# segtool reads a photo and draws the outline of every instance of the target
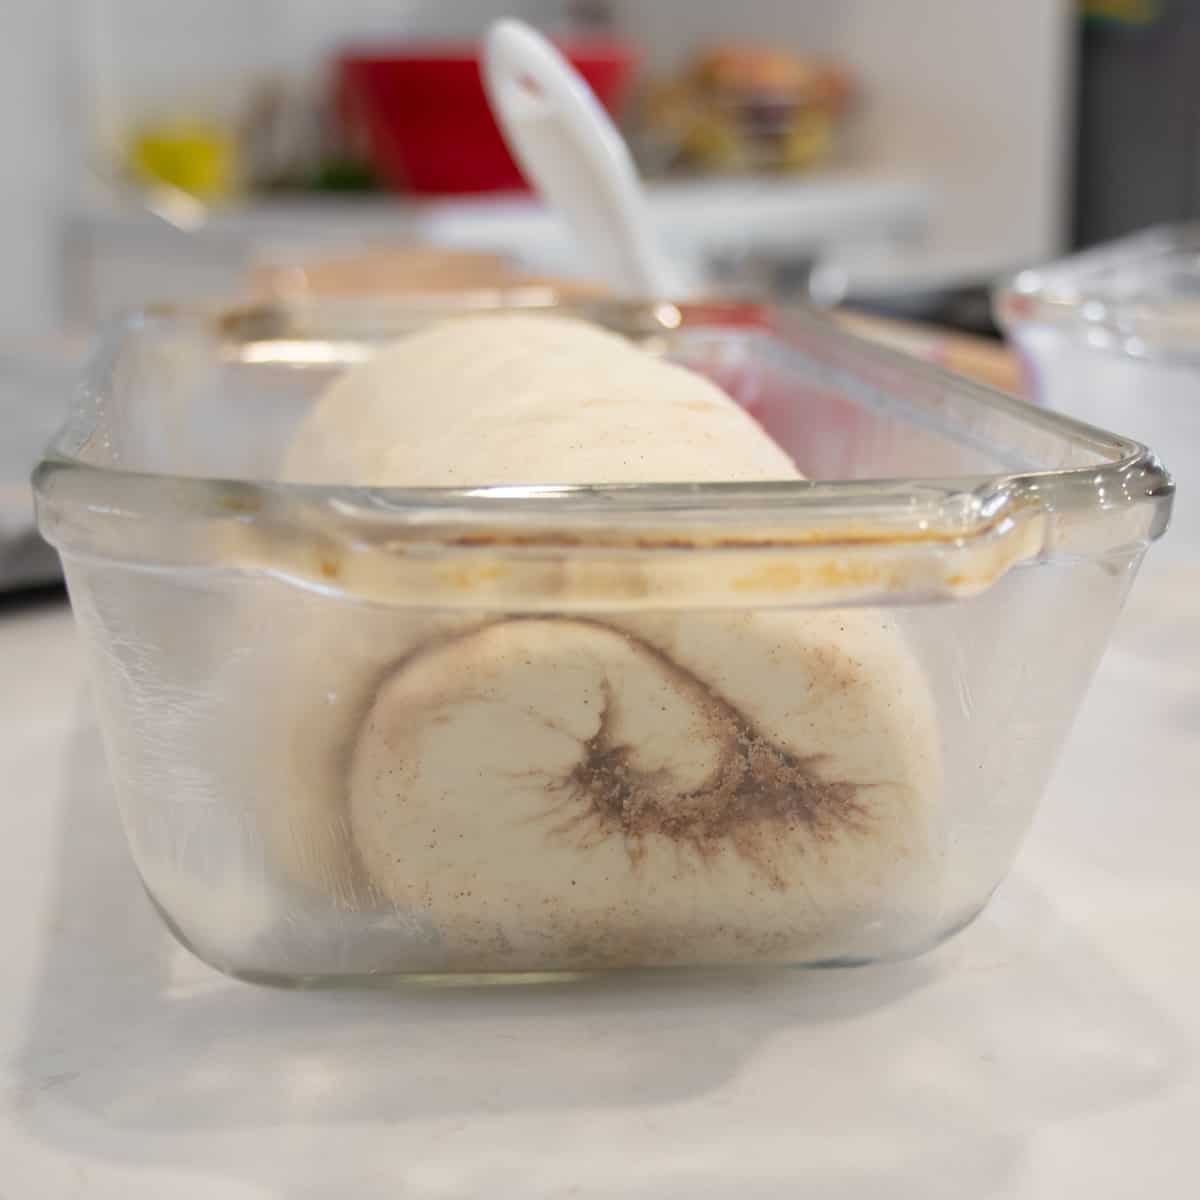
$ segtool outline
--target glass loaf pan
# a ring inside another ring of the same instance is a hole
[[[921,953],[971,921],[1009,869],[1144,551],[1167,525],[1173,485],[1144,447],[965,382],[842,333],[820,317],[745,307],[612,304],[563,307],[532,291],[434,303],[342,301],[214,312],[149,312],[125,321],[98,353],[69,420],[35,475],[41,529],[60,551],[91,670],[121,817],[143,883],[177,937],[209,963],[240,978],[290,984],[451,973],[518,973],[755,962],[854,964]],[[389,340],[453,311],[520,307],[575,312],[715,379],[793,456],[807,480],[754,485],[529,486],[422,491],[270,483],[295,424],[330,380]]]

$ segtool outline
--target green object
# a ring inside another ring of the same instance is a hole
[[[377,190],[379,186],[377,177],[370,167],[364,164],[350,160],[325,162],[316,170],[310,185],[312,190],[324,192],[369,192]]]
[[[1162,0],[1080,0],[1081,14],[1086,24],[1092,25],[1143,28],[1156,24],[1162,15]]]

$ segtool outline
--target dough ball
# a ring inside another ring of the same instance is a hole
[[[411,487],[772,480],[798,477],[792,462],[722,390],[698,374],[650,355],[620,336],[576,320],[550,316],[490,315],[446,321],[398,342],[334,382],[303,423],[284,461],[283,478],[296,482]]]
[[[934,708],[923,676],[892,621],[875,611],[575,613],[550,616],[367,606],[323,597],[274,629],[276,703],[263,744],[265,827],[286,877],[347,907],[414,915],[437,932],[446,970],[516,970],[743,960],[802,961],[857,952],[893,920],[913,918],[934,903],[941,866],[939,747]],[[384,486],[743,481],[799,478],[788,456],[717,386],[608,332],[557,316],[474,316],[440,324],[397,343],[337,380],[315,404],[286,456],[282,475],[293,481]]]

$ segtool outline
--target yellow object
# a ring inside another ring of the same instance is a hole
[[[232,134],[215,123],[196,119],[186,119],[144,125],[133,137],[129,151],[129,162],[134,173],[144,184],[166,183],[199,198],[209,200],[222,198],[234,191],[236,174],[236,144]]]
[[[832,148],[836,126],[853,97],[853,81],[839,65],[765,47],[722,44],[700,55],[682,75],[663,81],[649,90],[645,108],[647,120],[658,142],[671,148],[678,162],[710,171],[801,171],[826,159]]]
[[[829,154],[832,147],[833,124],[828,115],[820,112],[803,112],[796,116],[783,140],[779,153],[779,165],[784,169],[799,170],[818,163]]]
[[[723,115],[708,113],[697,114],[685,131],[680,144],[684,154],[691,161],[712,170],[736,170],[745,166],[744,148],[735,123]]]

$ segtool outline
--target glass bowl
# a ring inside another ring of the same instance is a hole
[[[1164,545],[1167,560],[1193,559],[1200,551],[1200,489],[1193,495],[1189,481],[1200,478],[1200,224],[1159,227],[1105,244],[1045,266],[1022,271],[998,287],[994,296],[995,317],[1024,357],[1030,397],[1040,403],[1169,451],[1173,473],[1184,482],[1183,498],[1177,505],[1170,539]]]

